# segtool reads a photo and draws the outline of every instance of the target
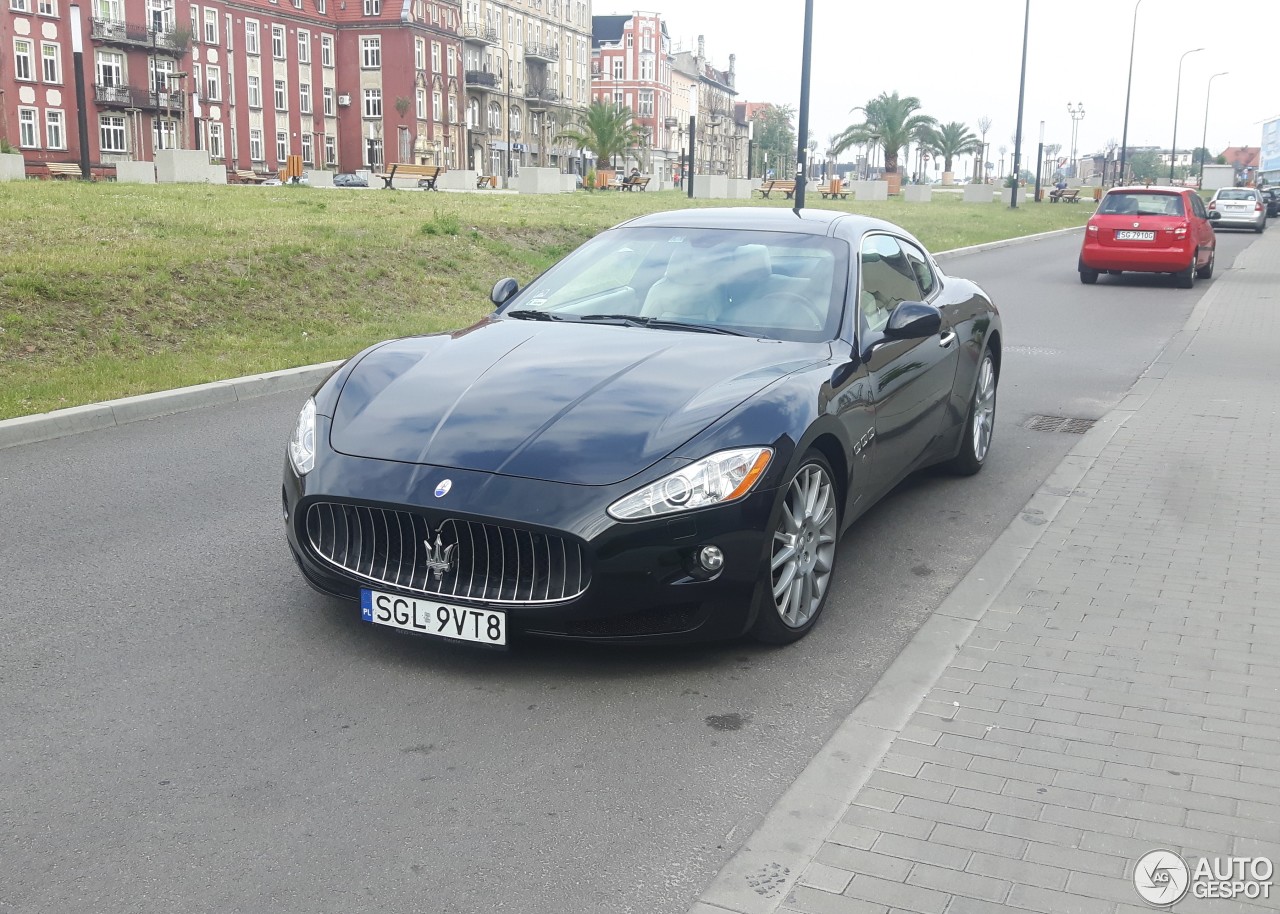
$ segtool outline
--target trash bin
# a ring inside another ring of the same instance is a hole
[[[1104,191],[1102,187],[1093,187],[1093,198],[1095,202],[1101,200]]]

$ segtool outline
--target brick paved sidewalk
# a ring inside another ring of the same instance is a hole
[[[813,914],[996,914],[1013,911],[1071,914],[1135,914],[1153,910],[1138,896],[1133,876],[1137,858],[1154,849],[1172,850],[1187,858],[1264,855],[1280,868],[1280,394],[1280,233],[1274,230],[1250,247],[1234,269],[1217,276],[1189,322],[1122,404],[1078,484],[1059,492],[1060,504],[1005,585],[974,627],[949,664],[905,725],[886,724],[888,751],[867,769],[838,775],[862,783],[841,818],[788,869],[748,846],[736,874],[730,865],[694,911],[780,910]],[[1280,912],[1280,873],[1267,901],[1211,900],[1186,896],[1172,911]],[[864,740],[878,730],[858,725]]]

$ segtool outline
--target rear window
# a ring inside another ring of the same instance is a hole
[[[1098,214],[1137,215],[1154,215],[1185,216],[1185,211],[1182,196],[1175,194],[1153,193],[1126,193],[1111,193],[1106,196],[1098,210]]]
[[[1254,191],[1245,189],[1226,189],[1218,192],[1217,198],[1223,200],[1239,200],[1250,201],[1255,200]]]

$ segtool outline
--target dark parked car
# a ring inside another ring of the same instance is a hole
[[[1185,187],[1156,187],[1115,187],[1105,195],[1095,213],[1088,221],[1078,261],[1078,273],[1082,283],[1095,284],[1101,273],[1142,272],[1172,274],[1180,288],[1191,288],[1196,277],[1212,277],[1216,256],[1216,237],[1214,225],[1221,215],[1209,211],[1196,191]]]
[[[366,622],[492,646],[522,634],[633,642],[727,638],[748,633],[771,644],[794,641],[812,629],[825,605],[842,531],[910,472],[940,462],[961,475],[980,471],[991,446],[1002,345],[1000,317],[988,296],[972,282],[946,275],[916,239],[894,225],[851,213],[757,209],[688,210],[644,216],[598,235],[521,290],[511,278],[494,285],[495,313],[460,331],[377,343],[346,362],[305,403],[288,446],[282,492],[288,543],[306,579],[322,592],[360,603]]]
[[[334,187],[368,188],[368,181],[361,175],[353,173],[339,173],[334,175],[333,181]]]
[[[1271,187],[1262,190],[1261,193],[1265,204],[1268,217],[1276,216],[1280,215],[1280,188]]]

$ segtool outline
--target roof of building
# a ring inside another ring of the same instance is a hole
[[[1245,168],[1256,167],[1259,163],[1261,147],[1243,146],[1229,146],[1219,154],[1225,157],[1227,164]]]
[[[631,19],[632,15],[593,15],[592,20],[592,45],[594,49],[605,43],[614,44],[622,41],[627,22]]]

